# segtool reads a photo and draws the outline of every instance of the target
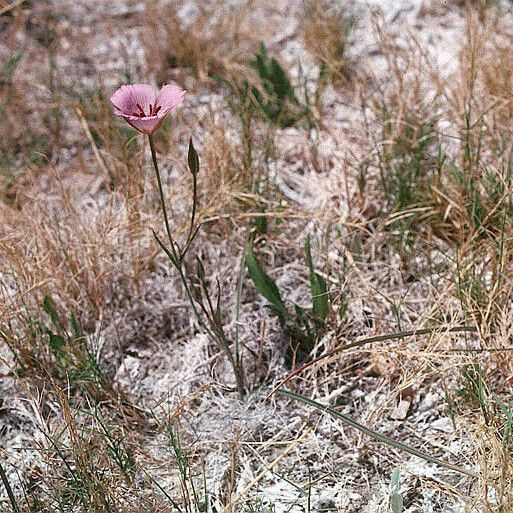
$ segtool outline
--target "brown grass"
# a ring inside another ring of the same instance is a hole
[[[429,499],[434,507],[506,513],[513,508],[511,442],[507,437],[508,416],[498,402],[510,407],[512,255],[511,234],[511,142],[510,15],[495,23],[491,7],[485,19],[472,9],[430,13],[432,17],[460,12],[461,51],[457,74],[444,77],[408,23],[399,39],[383,20],[371,26],[383,68],[354,73],[347,13],[326,0],[309,0],[297,10],[251,0],[234,9],[220,0],[203,4],[183,20],[180,2],[147,3],[144,15],[130,11],[111,20],[113,28],[139,29],[137,43],[145,52],[144,70],[125,69],[100,55],[77,35],[75,6],[66,4],[55,18],[46,18],[29,2],[12,10],[0,48],[2,56],[19,50],[19,37],[27,37],[26,53],[11,76],[1,78],[1,149],[5,155],[0,200],[0,343],[2,460],[22,513],[60,507],[64,511],[175,511],[174,501],[187,512],[200,508],[205,478],[213,511],[237,511],[245,506],[267,512],[257,499],[285,507],[304,502],[311,487],[312,511],[326,507],[375,513],[390,500],[380,483],[400,464],[406,506],[419,509]],[[175,79],[192,91],[155,138],[174,235],[182,243],[189,219],[191,178],[185,156],[191,135],[200,155],[198,220],[205,221],[186,263],[186,272],[194,275],[197,255],[202,258],[215,299],[220,287],[219,317],[232,341],[238,336],[251,394],[242,402],[232,393],[233,381],[225,356],[195,321],[179,281],[154,241],[150,230],[163,231],[160,207],[146,141],[112,116],[108,96],[129,71],[160,83]],[[290,338],[246,273],[242,260],[251,234],[260,266],[273,278],[289,311],[311,311],[310,275],[304,255],[304,239],[310,235],[315,269],[330,286],[329,315],[312,352],[318,357],[363,337],[424,327],[472,325],[477,331],[464,334],[443,332],[377,341],[323,358],[290,381],[289,387],[336,407],[376,430],[480,474],[471,481],[376,444],[334,420],[277,397],[260,401],[287,373],[284,358]],[[264,40],[281,62],[290,42],[299,42],[342,83],[352,74],[357,100],[338,88],[324,88],[318,106],[324,122],[312,127],[273,128],[257,116],[248,123],[217,93],[202,96],[213,74],[234,78]],[[68,44],[103,70],[101,79],[68,94],[66,74],[60,68]],[[413,162],[420,171],[412,181],[412,201],[400,201],[397,172]],[[60,42],[50,49],[31,37],[25,21],[36,15],[39,29],[51,27]],[[50,147],[41,160],[26,160],[38,137]],[[298,28],[282,38],[288,15],[294,17]],[[49,83],[48,52],[56,58],[52,90]],[[46,83],[36,101],[28,100],[31,86]],[[52,320],[45,297],[51,298],[62,325]],[[75,334],[71,311],[85,334]],[[267,218],[267,228],[255,221],[259,213]],[[9,509],[1,484],[0,505]],[[366,54],[357,67],[373,60]],[[420,153],[424,138],[431,143]]]
[[[329,0],[307,0],[304,4],[299,30],[303,43],[308,51],[313,55],[318,62],[325,66],[335,81],[350,80],[355,70],[355,64],[348,54],[352,41],[352,31],[356,22],[356,17],[337,4]]]
[[[162,7],[157,8],[149,4],[145,16],[147,23],[145,51],[150,70],[156,74],[157,82],[163,83],[172,78],[187,85],[197,82],[186,79],[190,72],[201,83],[216,75],[231,76],[239,64],[248,62],[261,40],[265,39],[268,28],[253,19],[252,12],[254,1],[248,0],[235,7],[227,7],[222,1],[217,0],[199,5],[196,13],[184,20],[178,15],[181,2],[173,1]]]

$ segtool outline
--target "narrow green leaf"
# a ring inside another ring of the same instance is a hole
[[[282,322],[284,321],[287,316],[287,311],[277,286],[270,276],[268,276],[258,263],[254,254],[253,243],[251,242],[249,246],[249,250],[245,260],[249,275],[259,293],[271,303],[276,310]]]
[[[216,279],[217,285],[217,296],[216,305],[215,318],[218,325],[218,326],[222,327],[223,323],[222,322],[221,299],[221,288],[219,279],[218,278]]]
[[[392,489],[397,489],[399,485],[400,479],[400,469],[398,466],[394,471],[392,475],[391,481],[391,485]]]
[[[511,436],[513,424],[513,410],[511,409],[511,405],[507,406],[500,398],[497,394],[493,393],[494,398],[500,407],[505,417],[505,424],[503,430],[503,439],[506,443]]]
[[[377,441],[385,444],[399,450],[403,451],[430,462],[454,471],[461,473],[470,477],[478,478],[480,476],[477,473],[464,469],[456,465],[451,464],[427,454],[415,448],[374,431],[359,423],[350,417],[340,413],[326,405],[323,405],[311,399],[287,390],[279,389],[277,393],[286,397],[297,400],[303,403],[313,407],[320,411],[329,413],[332,416],[342,421],[361,432],[371,437]]]
[[[402,513],[404,509],[404,505],[403,498],[399,493],[395,492],[394,491],[391,495],[391,500],[390,504],[392,513]]]
[[[49,296],[45,295],[43,301],[43,309],[47,314],[49,316],[52,323],[57,330],[62,330],[62,325],[58,314],[54,306],[53,302]]]
[[[11,57],[5,61],[0,72],[0,76],[5,80],[10,79],[12,74],[16,68],[22,58],[23,52],[17,52]]]
[[[62,358],[65,354],[64,348],[66,344],[64,338],[51,332],[48,332],[49,340],[49,344],[52,351],[57,357]]]
[[[324,278],[315,272],[311,254],[310,237],[308,236],[305,243],[305,251],[306,259],[309,270],[310,289],[312,298],[313,311],[317,324],[323,325],[328,315],[328,295],[327,284]]]
[[[84,340],[85,336],[85,334],[75,315],[75,314],[72,310],[70,313],[70,322],[73,335],[76,340]]]
[[[200,257],[196,257],[196,273],[198,278],[200,282],[204,282],[205,280],[205,270],[202,261]]]
[[[250,66],[257,71],[260,80],[260,84],[251,88],[253,99],[256,107],[260,110],[262,115],[269,121],[276,124],[277,122],[283,128],[294,125],[305,113],[297,110],[301,105],[295,94],[294,88],[291,83],[286,72],[275,58],[268,56],[264,43],[261,43],[259,50],[254,59],[250,62]]]
[[[18,506],[14,493],[11,487],[5,471],[0,461],[0,478],[6,491],[14,513],[19,513],[20,509]]]
[[[202,288],[196,284],[192,282],[191,282],[190,286],[191,294],[194,300],[198,303],[202,304],[203,302],[203,297]]]
[[[65,339],[61,336],[54,333],[48,330],[48,337],[50,349],[54,356],[57,361],[58,367],[62,369],[67,367],[68,360],[68,356],[65,349],[66,343]]]

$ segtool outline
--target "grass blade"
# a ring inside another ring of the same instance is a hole
[[[45,295],[43,301],[43,309],[49,317],[56,330],[63,331],[63,327],[61,322],[60,317],[55,308],[54,304],[52,300],[49,296]]]
[[[428,328],[421,328],[388,334],[383,335],[379,335],[363,338],[341,346],[306,363],[292,372],[277,385],[269,395],[273,393],[294,377],[302,372],[307,368],[324,360],[344,351],[371,344],[377,342],[406,338],[411,336],[424,335],[436,333],[478,332],[476,328],[472,326],[457,326],[455,327],[443,326]]]
[[[20,511],[13,491],[11,487],[4,469],[0,461],[0,478],[3,484],[6,491],[14,513],[19,513]]]
[[[282,323],[284,322],[287,316],[287,311],[277,286],[270,276],[268,276],[258,263],[255,257],[253,247],[252,241],[249,246],[249,250],[246,259],[246,265],[248,269],[249,275],[259,293],[271,303],[277,312]]]
[[[471,477],[479,477],[477,473],[472,472],[429,455],[415,448],[374,431],[359,423],[350,417],[340,413],[326,405],[323,405],[311,399],[287,390],[277,390],[279,394],[301,402],[314,408],[327,413],[340,420],[377,441],[390,446],[394,448],[408,453],[435,464]]]
[[[313,311],[315,318],[316,324],[323,326],[328,315],[328,295],[327,284],[325,280],[322,276],[315,272],[311,254],[310,237],[307,237],[305,244],[305,254],[307,263],[309,270],[310,289],[312,298]]]

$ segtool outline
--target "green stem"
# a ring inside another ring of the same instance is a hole
[[[14,513],[19,513],[20,511],[12,489],[9,482],[6,473],[0,461],[0,478],[5,488]]]
[[[153,234],[158,244],[168,257],[179,274],[180,279],[184,287],[187,296],[199,325],[204,329],[209,336],[218,342],[226,353],[229,359],[235,375],[238,391],[241,398],[245,397],[245,390],[243,373],[239,360],[235,360],[233,355],[230,350],[230,345],[221,327],[217,326],[212,320],[210,322],[213,327],[209,327],[203,320],[198,310],[181,264],[176,258],[162,242],[154,231]],[[210,302],[211,316],[203,309],[208,320],[212,315],[213,307]],[[210,301],[209,295],[206,300]]]
[[[211,326],[207,326],[201,319],[194,304],[192,293],[191,293],[180,265],[178,269],[183,283],[197,318],[200,324],[215,341],[216,339],[218,343],[225,352],[230,362],[235,376],[237,389],[241,400],[245,395],[244,376],[240,359],[236,359],[230,347],[231,345],[225,334],[220,317],[217,313],[217,309],[214,309],[208,290],[204,289],[210,314],[204,305],[199,304]],[[218,301],[220,301],[220,289],[218,286]]]
[[[235,316],[235,339],[234,343],[235,347],[235,358],[238,366],[241,367],[242,363],[240,352],[239,328],[240,324],[239,320],[240,318],[240,310],[243,287],[244,279],[247,244],[243,248],[240,265],[238,278],[237,283],[236,295]]]
[[[165,253],[179,274],[180,279],[184,287],[195,316],[197,319],[201,327],[206,330],[209,335],[213,336],[211,331],[204,323],[201,318],[197,309],[185,275],[181,263],[176,258],[163,243],[159,238],[155,232],[153,232],[154,237],[161,248]]]
[[[157,160],[152,133],[148,135],[153,165],[155,170],[161,203],[165,225],[167,236],[172,250],[175,258],[177,257],[174,240],[172,238],[166,206],[162,183]]]
[[[236,359],[230,347],[230,343],[224,333],[224,331],[221,326],[218,330],[219,336],[219,340],[222,341],[222,345],[233,369],[236,380],[237,387],[240,399],[243,399],[245,395],[246,391],[244,381],[244,375],[242,370],[241,363],[240,359]]]
[[[152,134],[148,134],[152,159],[156,175],[160,197],[167,236],[170,244],[171,251],[164,245],[154,231],[154,235],[158,243],[162,249],[167,255],[171,262],[177,270],[184,287],[195,316],[202,327],[207,329],[207,333],[211,334],[206,326],[204,325],[198,312],[181,265],[181,257],[179,258],[174,241],[171,233],[162,184]]]
[[[191,217],[189,231],[186,244],[181,256],[183,258],[193,238],[196,212],[197,204],[197,174],[192,172],[193,180],[193,197]]]
[[[183,251],[179,249],[178,245],[175,243],[171,233],[164,194],[152,135],[148,134],[153,165],[155,170],[167,236],[170,246],[170,250],[164,245],[155,232],[153,234],[159,245],[168,257],[178,273],[195,316],[199,324],[207,333],[211,337],[218,341],[226,352],[228,356],[235,375],[239,395],[243,398],[245,390],[243,377],[241,369],[230,350],[230,345],[225,336],[222,328],[216,326],[210,320],[211,328],[204,322],[197,308],[193,295],[191,291],[182,265],[183,259],[193,239],[197,232],[194,228],[197,200],[197,182],[196,173],[193,173],[193,201],[189,233]]]
[[[245,394],[244,378],[242,370],[241,362],[236,360],[230,347],[231,343],[226,336],[223,327],[219,309],[220,293],[221,295],[219,281],[217,290],[218,298],[217,308],[215,310],[207,290],[205,290],[208,307],[210,311],[210,315],[206,315],[210,320],[213,332],[217,334],[217,339],[222,347],[225,351],[229,359],[235,375],[238,390],[240,398],[243,399]]]

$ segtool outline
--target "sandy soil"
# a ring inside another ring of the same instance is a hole
[[[247,371],[254,374],[254,391],[242,402],[232,390],[234,383],[227,361],[192,318],[178,280],[163,256],[157,253],[149,228],[137,241],[139,251],[153,253],[151,266],[136,290],[125,284],[124,258],[105,254],[112,267],[109,291],[95,321],[88,326],[88,334],[112,380],[113,389],[122,391],[133,405],[146,420],[130,434],[138,462],[144,462],[146,472],[166,490],[177,491],[177,473],[158,420],[178,411],[183,439],[201,458],[214,507],[221,511],[229,492],[235,497],[251,484],[235,511],[261,501],[261,511],[292,512],[313,511],[388,512],[389,484],[393,470],[401,464],[401,488],[407,496],[405,512],[470,512],[461,496],[472,493],[472,480],[403,453],[379,445],[338,421],[279,396],[264,401],[268,388],[258,389],[258,370],[247,353]],[[287,223],[288,231],[275,236],[273,276],[289,302],[308,304],[307,266],[297,258],[307,232],[321,240],[325,216],[335,216],[340,226],[355,221],[351,202],[358,190],[353,165],[366,159],[367,116],[360,96],[343,87],[329,86],[323,96],[323,129],[315,142],[319,169],[312,166],[310,137],[302,127],[280,130],[275,157],[269,169],[284,204],[304,217]],[[330,403],[374,429],[472,468],[472,452],[464,424],[452,423],[439,387],[428,378],[419,383],[412,367],[394,384],[389,376],[402,367],[409,348],[400,341],[392,355],[384,345],[372,354],[355,351],[335,374],[327,368],[307,376],[296,386],[322,403]],[[58,26],[62,34],[56,54],[56,70],[62,85],[111,91],[129,79],[151,83],[147,40],[146,7],[168,2],[62,0],[53,4],[59,13]],[[465,10],[443,0],[369,0],[346,2],[358,19],[349,54],[358,66],[386,85],[389,70],[375,26],[383,26],[390,43],[402,48],[415,47],[434,66],[424,85],[432,88],[431,77],[450,82],[458,72],[461,44],[465,37]],[[86,217],[100,219],[106,232],[99,236],[118,240],[121,248],[129,245],[125,229],[108,230],[106,218],[113,228],[127,209],[120,194],[108,192],[99,162],[92,150],[79,117],[73,109],[62,113],[62,141],[50,164],[55,174],[33,173],[29,188],[36,204],[57,205],[56,175]],[[349,290],[351,327],[343,334],[346,340],[398,330],[392,303],[384,298],[402,301],[404,327],[421,325],[433,305],[424,297],[438,277],[426,275],[410,286],[403,282],[399,259],[378,248],[378,241],[369,245],[376,252],[367,264],[367,275],[350,267],[345,278]],[[57,432],[61,417],[57,401],[12,377],[7,368],[14,362],[9,351],[2,347],[0,428],[11,482],[18,483],[20,472],[45,471],[38,452],[25,448],[47,443],[43,430]],[[237,121],[226,105],[227,92],[217,85],[193,84],[177,117],[172,139],[178,143],[161,161],[177,217],[187,211],[186,184],[180,183],[187,138],[193,133],[201,157],[216,135],[203,127],[224,126],[225,136],[237,146]],[[269,51],[278,56],[295,78],[303,75],[313,84],[319,69],[298,36],[301,1],[254,1],[251,16],[265,21]],[[268,387],[286,375],[276,321],[248,283],[245,289],[239,324],[241,339],[249,348],[258,349],[262,318],[267,320]],[[247,227],[239,220],[231,236],[221,224],[213,228],[201,250],[226,291],[235,291]],[[0,42],[0,57],[7,57],[14,47],[27,49],[16,75],[35,92],[28,107],[35,111],[48,95],[47,86],[36,78],[46,66],[42,51],[21,30],[9,47]],[[197,9],[197,2],[183,0],[178,10],[184,25]],[[155,202],[150,165],[146,154],[145,194]],[[419,344],[435,349],[449,336],[423,337]],[[230,484],[234,446],[238,459],[235,482]],[[150,492],[151,482],[132,484],[143,495]],[[333,347],[336,334],[327,332],[324,347]],[[328,256],[340,260],[339,247],[332,247]],[[234,309],[231,292],[227,292],[227,311]],[[231,332],[236,328],[232,315],[225,328]],[[109,165],[109,155],[102,149],[99,156]],[[433,252],[440,257],[444,249],[442,242]],[[226,0],[226,13],[238,2]],[[25,197],[22,213],[29,208]]]

